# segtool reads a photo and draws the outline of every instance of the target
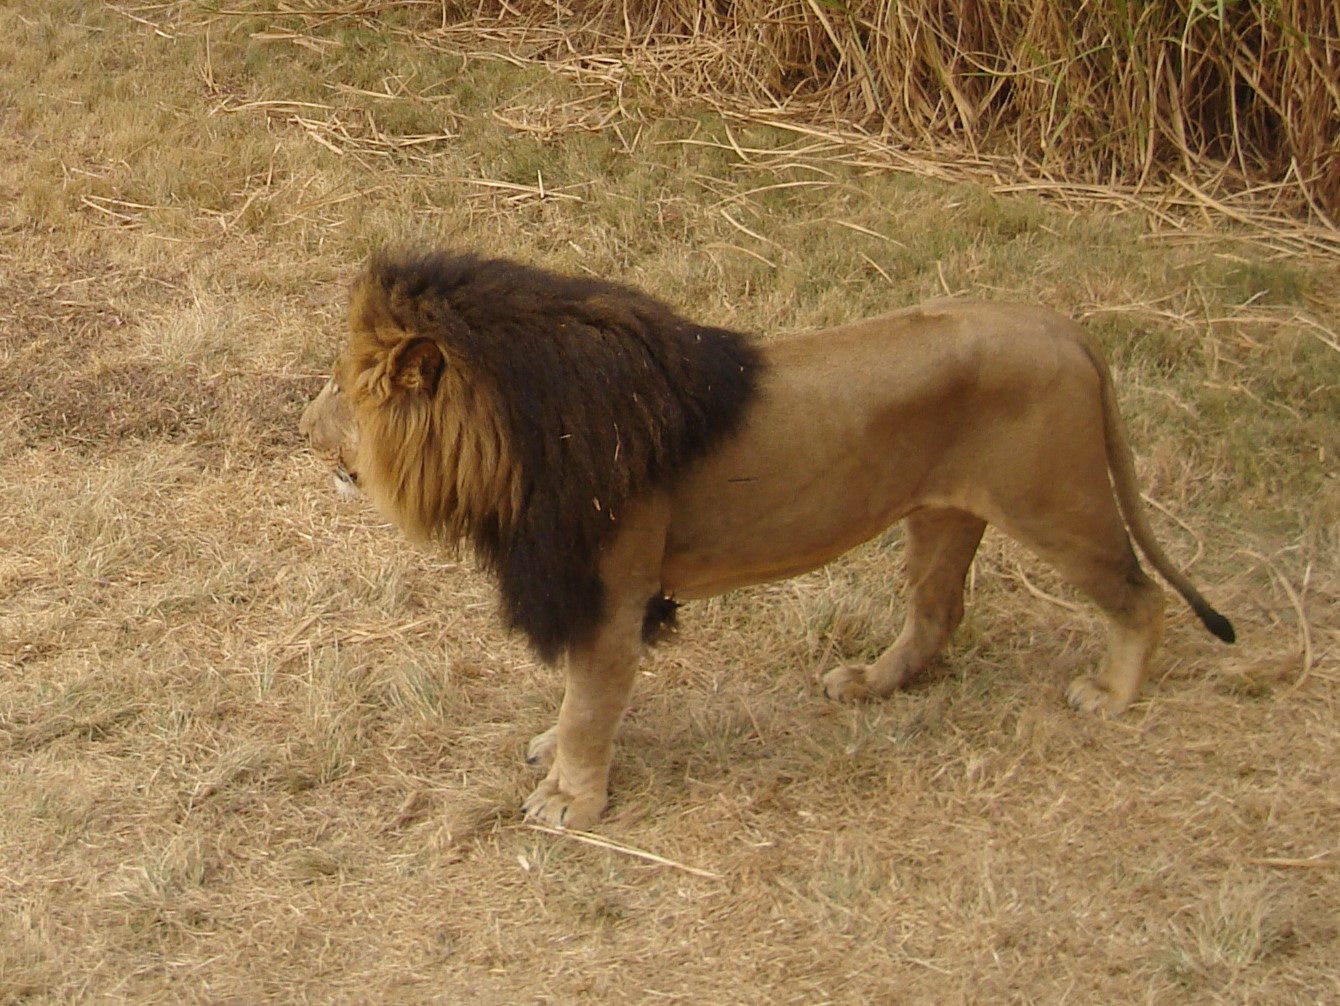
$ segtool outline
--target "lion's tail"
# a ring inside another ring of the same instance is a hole
[[[1125,425],[1117,406],[1109,370],[1100,353],[1085,339],[1083,346],[1100,379],[1104,427],[1109,467],[1119,506],[1131,535],[1149,561],[1159,573],[1185,600],[1209,631],[1224,642],[1233,643],[1236,637],[1234,628],[1230,621],[1212,607],[1162,549],[1148,521],[1140,497],[1134,459]]]

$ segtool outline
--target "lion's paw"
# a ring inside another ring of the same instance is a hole
[[[603,792],[597,795],[573,795],[563,791],[556,780],[547,777],[523,802],[522,811],[527,819],[552,827],[582,830],[590,827],[598,820],[607,803],[607,796]]]
[[[878,697],[869,684],[867,675],[868,665],[850,665],[837,668],[827,673],[823,679],[824,693],[829,699],[844,703],[852,703],[869,701]]]
[[[1104,717],[1114,717],[1124,711],[1129,702],[1120,700],[1108,687],[1096,678],[1088,676],[1081,676],[1072,681],[1067,690],[1067,702],[1074,709]]]
[[[546,771],[553,765],[557,749],[557,725],[532,738],[527,748],[526,759],[527,764],[540,769]]]

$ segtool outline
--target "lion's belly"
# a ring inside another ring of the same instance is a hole
[[[810,468],[803,478],[787,464],[785,453],[776,455],[775,464],[754,465],[751,475],[731,475],[729,466],[710,465],[693,477],[674,495],[662,569],[662,585],[668,595],[688,599],[707,597],[746,585],[785,578],[819,567],[882,531],[916,505],[916,496],[905,487],[888,484],[889,468],[870,465],[856,455]]]
[[[663,591],[667,596],[680,600],[698,600],[716,596],[742,587],[785,579],[819,568],[846,551],[850,546],[813,553],[803,556],[774,557],[754,556],[751,562],[736,562],[734,556],[687,554],[667,558],[663,571]]]

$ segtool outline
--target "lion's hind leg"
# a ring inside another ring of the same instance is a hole
[[[1083,675],[1072,680],[1067,690],[1067,702],[1078,710],[1113,717],[1125,710],[1136,697],[1161,638],[1163,618],[1163,591],[1147,578],[1148,591],[1142,590],[1132,598],[1133,603],[1119,616],[1108,611],[1110,619],[1108,651],[1097,675]]]
[[[1063,573],[1097,602],[1109,619],[1109,640],[1104,660],[1096,674],[1076,677],[1067,688],[1067,702],[1077,710],[1113,717],[1124,711],[1137,696],[1162,637],[1164,598],[1162,589],[1145,575],[1132,555],[1128,566],[1121,570],[1093,568],[1086,571]]]
[[[963,592],[965,579],[985,528],[985,521],[961,510],[946,508],[927,508],[913,512],[906,520],[907,609],[903,629],[894,644],[871,664],[839,667],[824,676],[825,695],[843,703],[886,697],[938,656],[964,615]]]
[[[1002,528],[1045,560],[1051,562],[1063,577],[1093,600],[1109,620],[1108,650],[1097,673],[1078,677],[1069,684],[1066,700],[1076,709],[1106,716],[1117,716],[1136,698],[1162,636],[1164,600],[1162,589],[1142,571],[1114,504],[1089,511],[1087,522],[1075,519],[1069,528],[1067,518],[1078,511],[1064,509],[1049,511],[1046,519],[1026,526],[1007,526]]]

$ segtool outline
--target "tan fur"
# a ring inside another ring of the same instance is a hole
[[[1164,556],[1141,513],[1129,448],[1097,348],[1077,324],[1039,307],[988,303],[939,302],[764,345],[756,393],[740,429],[669,484],[630,502],[600,554],[599,574],[608,599],[597,632],[568,651],[567,690],[556,727],[532,742],[530,760],[549,764],[548,775],[523,806],[529,816],[549,824],[584,828],[603,811],[615,730],[627,705],[639,656],[646,598],[659,594],[688,601],[821,566],[899,520],[907,519],[908,602],[904,629],[891,647],[872,664],[834,668],[823,678],[826,694],[844,702],[886,696],[934,659],[963,615],[963,582],[987,522],[996,525],[1052,564],[1101,608],[1111,624],[1108,654],[1097,674],[1072,681],[1067,698],[1079,709],[1116,716],[1135,698],[1161,636],[1163,592],[1142,572],[1127,535],[1128,525],[1147,556],[1223,639],[1233,632]],[[357,409],[328,389],[307,409],[302,422],[317,449],[339,454],[388,505],[416,515],[410,525],[431,530],[451,507],[514,506],[509,460],[515,452],[489,418],[498,391],[473,385],[464,372],[448,397],[450,416],[390,416],[379,387],[406,332],[374,337],[355,320],[353,338],[338,373],[361,388]],[[422,459],[417,479],[396,484],[379,472],[386,457]],[[459,437],[470,446],[437,457],[444,437]]]

